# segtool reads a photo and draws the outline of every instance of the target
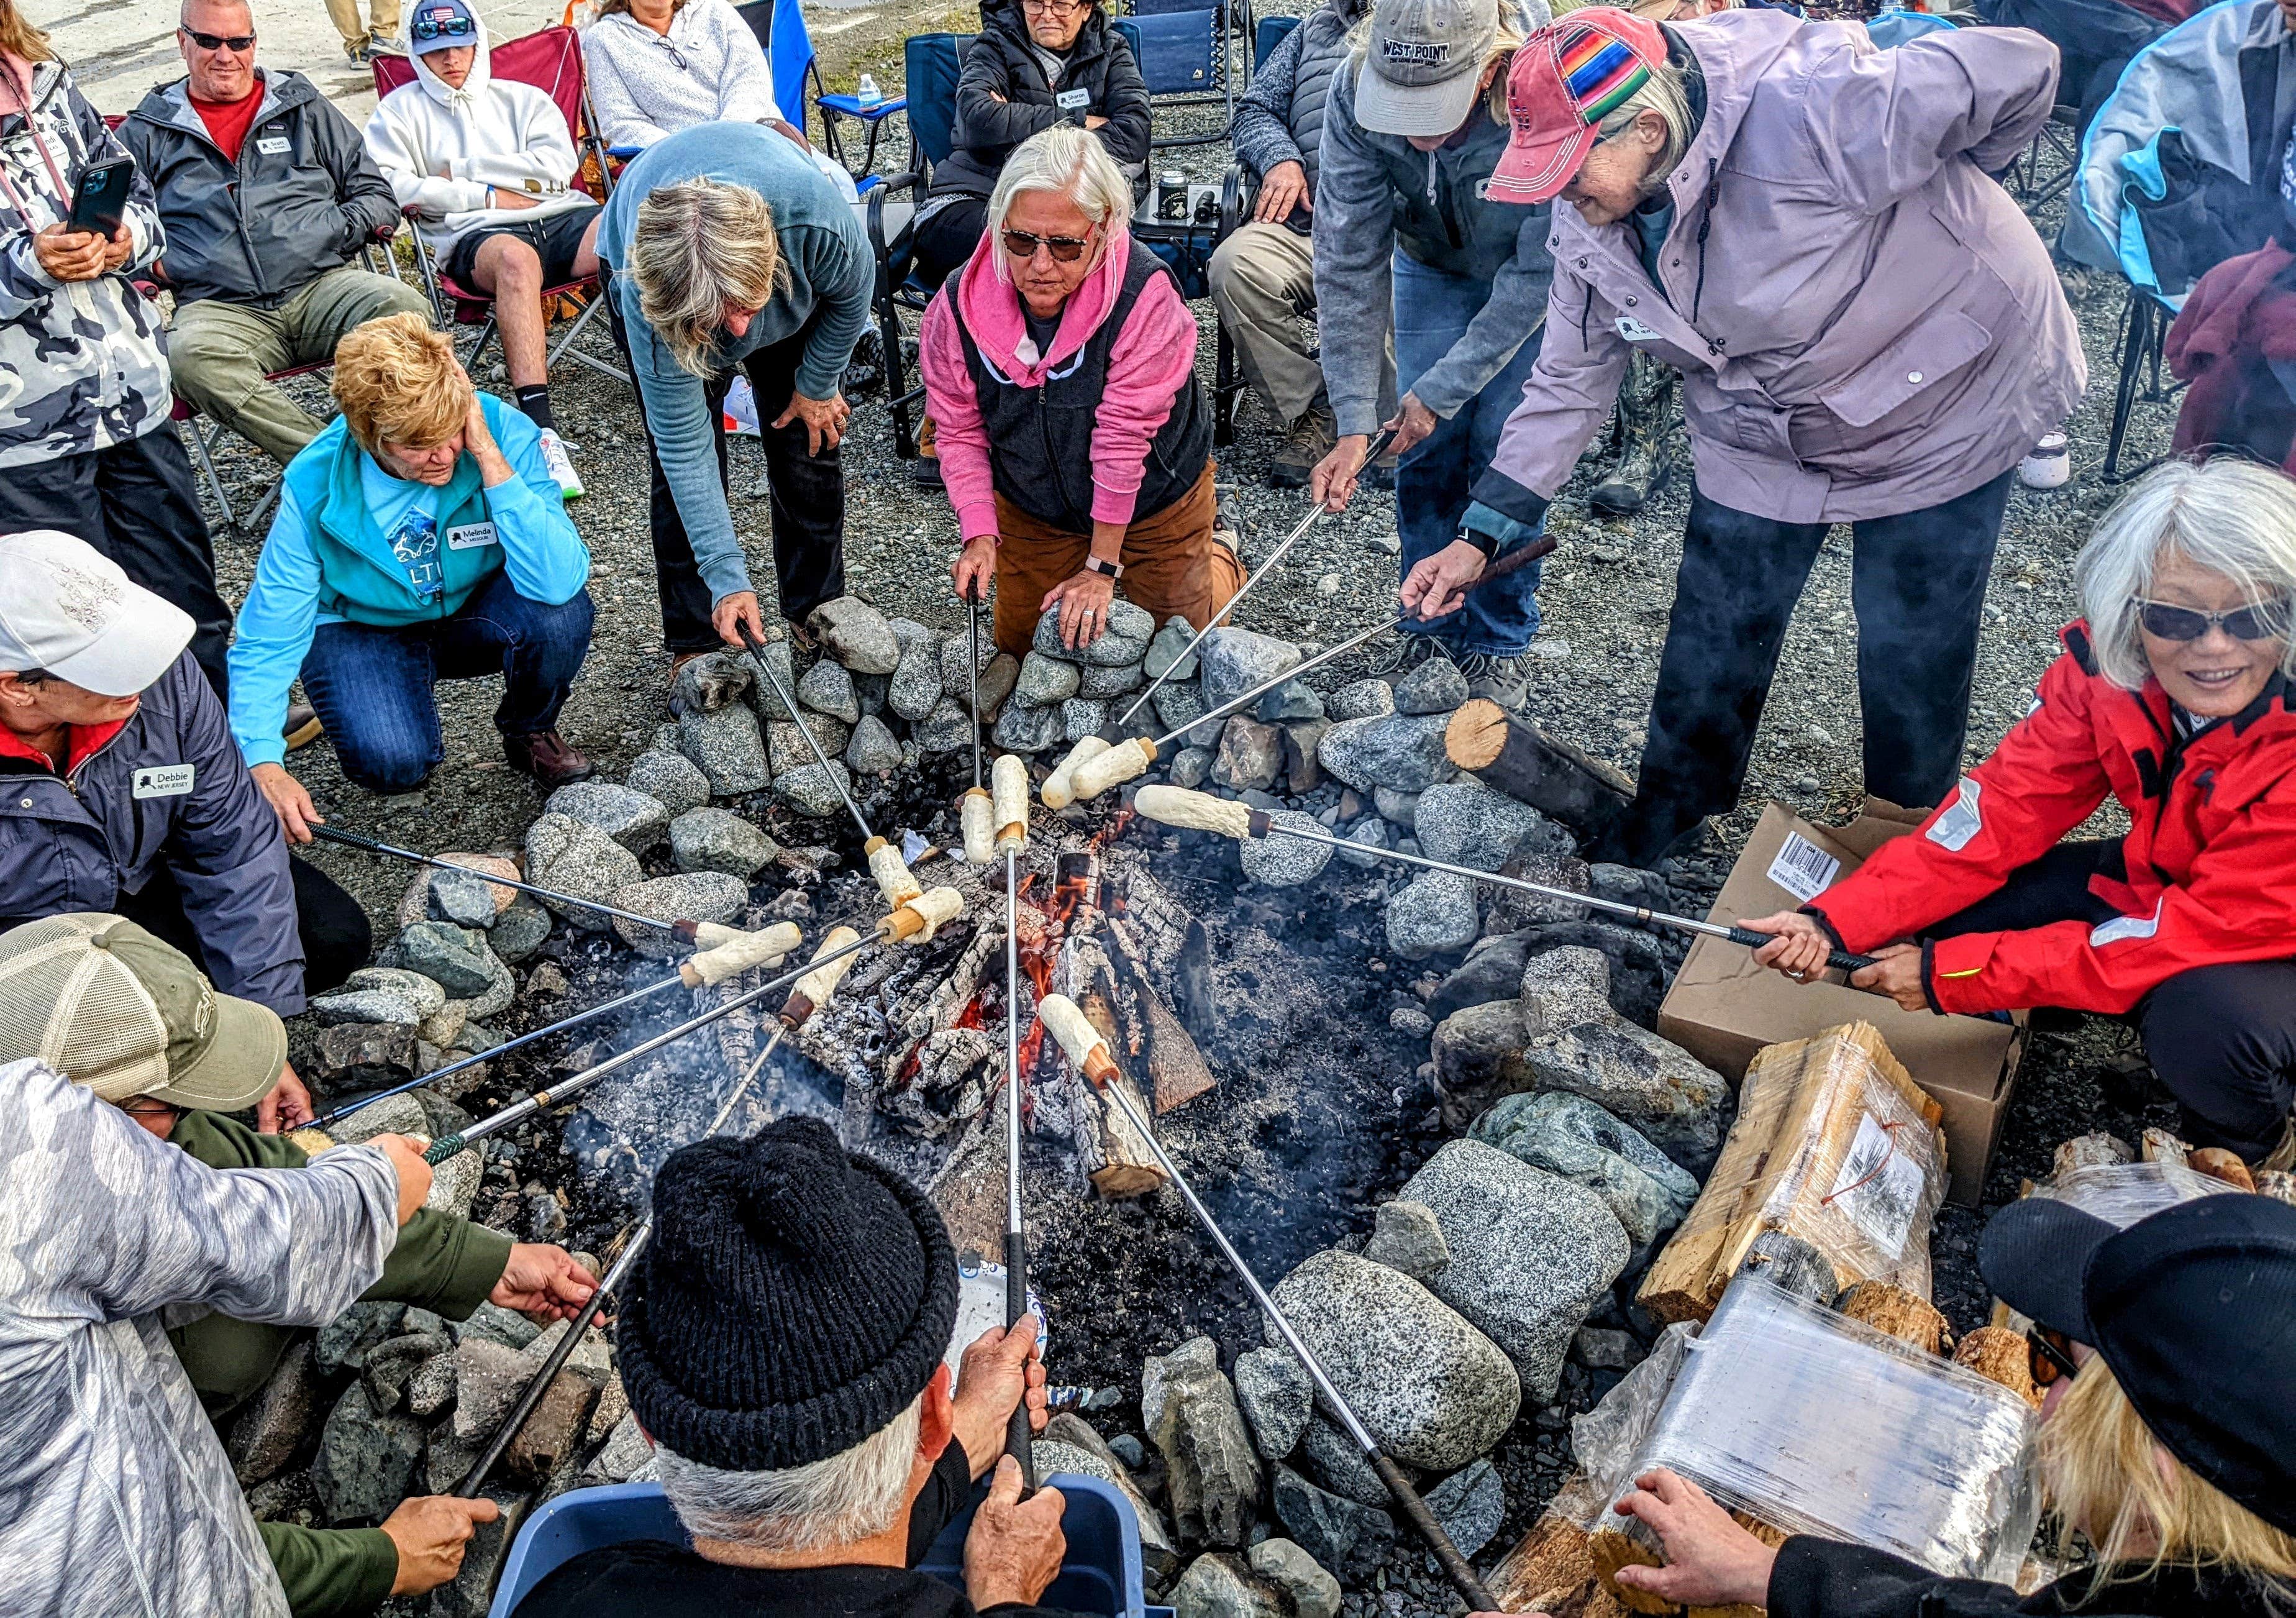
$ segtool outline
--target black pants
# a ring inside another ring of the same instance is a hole
[[[925,285],[936,289],[972,257],[986,227],[988,198],[961,195],[943,202],[915,226],[914,255],[917,275]]]
[[[1721,506],[1693,488],[1683,555],[1632,810],[1615,853],[1630,863],[1650,864],[1702,818],[1734,809],[1788,623],[1830,524],[1783,522]],[[1936,507],[1854,523],[1852,595],[1858,628],[1857,654],[1866,791],[1907,808],[1937,804],[1959,776],[1983,596],[2013,472]]]
[[[363,907],[344,889],[307,860],[290,858],[298,927],[305,957],[305,990],[312,997],[331,991],[367,962],[372,946],[371,924]],[[181,891],[168,866],[158,865],[141,893],[118,895],[118,913],[185,954],[212,978],[213,973],[194,928],[185,913]]]
[[[119,564],[129,578],[190,614],[196,627],[189,647],[219,697],[227,700],[226,654],[233,618],[217,590],[213,555],[189,460],[172,423],[164,423],[135,439],[105,448],[0,471],[0,533],[51,528],[79,538]]]
[[[2194,1146],[2225,1147],[2254,1162],[2280,1145],[2296,1100],[2296,958],[2199,966],[2162,981],[2135,1007],[2128,1019],[2140,1030],[2153,1069],[2180,1104],[2180,1133]],[[2062,843],[2038,860],[2016,871],[1997,892],[1927,930],[1931,937],[2032,929],[2070,919],[2095,925],[2120,914],[2088,891],[2088,881],[2101,870],[2120,876],[2121,855],[2117,841]]]
[[[846,594],[842,554],[845,497],[840,448],[832,448],[809,455],[805,424],[796,420],[780,430],[769,424],[784,411],[793,395],[795,376],[820,316],[816,314],[795,336],[752,353],[741,363],[753,390],[765,451],[780,612],[791,622],[801,622],[816,605]],[[711,596],[695,562],[689,537],[649,437],[651,536],[656,561],[665,646],[673,653],[711,650],[723,644],[711,623]],[[722,406],[733,377],[728,372],[706,383],[706,405],[712,419],[721,488],[727,480],[727,448]],[[602,292],[626,362],[630,352],[611,284]]]

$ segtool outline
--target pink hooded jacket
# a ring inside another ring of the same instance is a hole
[[[945,484],[964,540],[997,534],[990,449],[950,299],[961,300],[964,324],[987,362],[1022,388],[1040,386],[1047,372],[1084,348],[1107,317],[1123,284],[1132,245],[1128,232],[1118,227],[1108,235],[1103,258],[1064,306],[1050,356],[1036,356],[1015,287],[997,277],[993,255],[1002,249],[988,234],[958,275],[945,283],[929,308],[922,328],[920,361]],[[1091,438],[1094,521],[1129,525],[1150,446],[1169,415],[1175,398],[1193,374],[1198,327],[1169,276],[1159,275],[1142,291],[1111,349],[1106,383]]]
[[[1474,497],[1522,522],[1537,521],[1610,412],[1631,353],[1638,348],[1685,374],[1685,401],[1699,489],[1721,505],[1776,521],[1834,522],[1902,513],[1954,499],[2005,472],[2078,404],[2087,379],[2078,332],[2046,248],[2014,201],[1993,179],[2050,117],[2058,70],[2055,46],[2023,29],[1972,28],[1925,36],[1884,52],[1855,22],[1802,22],[1777,10],[1734,10],[1668,29],[1703,70],[1705,119],[1668,184],[1677,213],[1659,255],[1659,287],[1643,267],[1632,224],[1588,226],[1568,203],[1557,203],[1550,242],[1555,269],[1539,358]]]

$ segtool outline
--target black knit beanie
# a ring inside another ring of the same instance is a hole
[[[643,1268],[642,1288],[617,1332],[621,1373],[634,1413],[652,1438],[684,1458],[726,1471],[780,1470],[832,1457],[881,1430],[916,1400],[942,1360],[954,1330],[959,1284],[952,1245],[938,1211],[900,1176],[865,1157],[848,1154],[822,1119],[790,1116],[767,1125],[746,1140],[710,1139],[679,1149],[662,1163],[652,1189],[654,1234]]]

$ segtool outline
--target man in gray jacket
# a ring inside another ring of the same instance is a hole
[[[341,336],[365,321],[400,312],[431,313],[420,289],[354,264],[364,244],[397,228],[400,210],[390,185],[364,149],[358,130],[299,74],[255,66],[255,22],[246,0],[184,0],[177,38],[188,76],[150,93],[119,128],[120,138],[155,186],[167,244],[154,277],[176,296],[168,347],[175,390],[204,414],[256,444],[283,465],[317,434],[322,423],[266,380],[266,373],[330,360]]]
[[[1328,0],[1309,13],[1259,62],[1234,116],[1230,136],[1239,160],[1259,183],[1252,216],[1221,242],[1210,263],[1210,291],[1240,359],[1246,380],[1285,427],[1287,437],[1270,459],[1269,481],[1279,489],[1304,488],[1314,467],[1336,444],[1336,427],[1317,359],[1299,323],[1316,311],[1311,237],[1322,136],[1333,77],[1348,60],[1349,30],[1367,8],[1368,0]],[[1396,408],[1392,341],[1384,349],[1379,404],[1382,420]]]

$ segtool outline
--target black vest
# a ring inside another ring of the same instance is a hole
[[[1032,388],[1017,386],[989,366],[965,324],[953,283],[947,294],[988,438],[996,492],[1031,517],[1068,532],[1090,535],[1093,525],[1092,435],[1107,377],[1111,353],[1141,293],[1152,278],[1171,273],[1156,255],[1135,240],[1118,300],[1083,349]],[[1203,473],[1211,443],[1210,418],[1192,374],[1150,445],[1135,507],[1135,521],[1150,516],[1190,491]]]

